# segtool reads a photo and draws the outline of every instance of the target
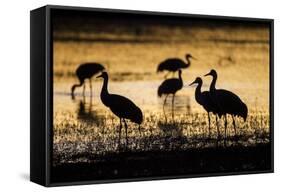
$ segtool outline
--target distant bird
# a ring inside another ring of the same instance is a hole
[[[165,79],[170,72],[173,72],[173,74],[177,71],[181,69],[187,68],[189,67],[191,63],[190,59],[196,59],[190,54],[186,54],[186,58],[187,62],[183,61],[182,59],[176,58],[170,58],[165,60],[158,65],[157,72],[168,71],[169,73],[165,75]]]
[[[218,60],[218,65],[221,66],[226,66],[231,64],[235,64],[235,60],[230,56],[226,56],[224,57],[220,57],[219,62]]]
[[[127,132],[127,126],[126,119],[128,119],[133,122],[139,125],[138,129],[139,129],[140,136],[141,134],[140,126],[143,121],[143,115],[141,109],[137,106],[130,100],[126,97],[114,94],[110,94],[108,91],[108,76],[107,72],[101,72],[103,73],[96,78],[103,78],[103,83],[102,90],[100,96],[103,103],[106,106],[120,119],[119,136],[119,144],[120,142],[122,126],[122,120],[125,126],[126,136],[126,144],[128,143]]]
[[[74,84],[71,89],[71,93],[73,100],[74,98],[74,92],[77,86],[78,87],[79,87],[83,85],[83,96],[85,93],[85,79],[89,79],[90,85],[91,95],[92,93],[92,86],[91,79],[92,77],[100,72],[101,72],[105,69],[104,66],[98,63],[83,63],[85,64],[81,64],[76,70],[76,76],[77,76],[79,80],[79,84]]]
[[[201,88],[203,83],[202,79],[199,77],[198,77],[188,86],[194,85],[192,84],[197,84],[197,86],[195,92],[195,98],[196,102],[202,106],[206,110],[208,115],[209,131],[209,138],[211,133],[210,118],[210,112],[212,112],[215,114],[216,118],[216,122],[217,122],[217,118],[216,111],[217,113],[217,108],[216,104],[212,100],[210,92],[208,91],[201,92]],[[220,135],[219,131],[219,127],[217,125],[218,136]]]
[[[231,115],[233,120],[233,124],[235,133],[236,136],[236,131],[235,118],[236,116],[241,117],[242,117],[244,121],[246,121],[248,113],[248,109],[246,104],[235,94],[227,90],[221,89],[216,89],[217,73],[216,71],[212,69],[209,73],[204,76],[211,76],[214,78],[213,79],[210,86],[210,91],[213,101],[217,104],[219,117],[224,116],[225,118],[225,137],[226,139],[227,119],[227,114]]]
[[[162,83],[159,87],[158,90],[158,96],[161,97],[162,95],[166,95],[165,99],[164,100],[163,106],[163,110],[164,112],[164,107],[166,103],[167,98],[171,93],[172,95],[172,115],[173,117],[174,105],[174,99],[176,92],[182,89],[183,85],[183,81],[181,76],[182,72],[180,69],[178,73],[179,77],[180,78],[173,78],[167,79],[164,81]]]

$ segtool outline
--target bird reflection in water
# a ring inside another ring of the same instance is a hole
[[[180,121],[179,116],[175,115],[175,117],[172,116],[172,120],[171,118],[170,120],[165,117],[165,121],[161,120],[160,119],[157,123],[157,127],[161,130],[161,132],[163,135],[163,143],[165,148],[167,149],[173,146],[170,145],[175,145],[180,146],[185,140],[186,142],[186,136],[184,132],[183,125],[183,124],[187,123],[188,124],[190,122],[184,122]],[[175,114],[180,114],[185,114],[186,116],[190,115],[191,111],[190,102],[190,97],[183,95],[177,95],[179,96],[175,96],[175,104],[173,109]],[[171,107],[168,107],[164,108],[164,116],[172,114],[173,112],[169,110],[170,108]],[[167,102],[167,104],[172,105],[171,102]]]
[[[77,119],[82,122],[89,124],[93,124],[99,125],[103,124],[103,117],[100,115],[94,110],[93,111],[92,97],[91,95],[89,103],[86,102],[86,98],[84,96],[83,99],[79,100],[78,104],[77,115]]]

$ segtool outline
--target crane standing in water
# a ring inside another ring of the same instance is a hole
[[[76,88],[82,86],[83,84],[83,97],[85,94],[85,79],[89,79],[90,84],[90,88],[91,94],[92,96],[92,86],[91,79],[92,77],[100,72],[101,72],[105,69],[104,66],[98,63],[85,63],[83,64],[82,64],[77,68],[75,73],[79,80],[79,84],[74,84],[71,89],[71,90],[72,99],[74,99],[74,92]]]
[[[178,73],[179,77],[180,78],[175,78],[167,79],[159,86],[158,91],[158,96],[161,97],[162,95],[166,95],[165,100],[164,98],[163,109],[163,110],[165,114],[164,107],[166,103],[167,98],[169,94],[172,94],[172,117],[174,120],[174,99],[176,92],[182,89],[183,85],[183,81],[181,76],[182,72],[180,69]],[[166,116],[165,117],[166,119]]]
[[[186,57],[187,62],[186,62],[181,59],[177,58],[170,58],[165,60],[159,64],[157,68],[157,72],[161,72],[166,70],[167,71],[169,72],[168,74],[165,75],[165,79],[169,73],[171,72],[173,72],[173,74],[177,71],[181,69],[188,68],[191,64],[190,58],[191,59],[196,59],[190,54],[186,54],[185,59]]]
[[[208,115],[209,133],[209,138],[211,135],[210,116],[210,112],[213,112],[216,116],[216,123],[217,121],[217,116],[216,114],[217,108],[216,104],[212,100],[210,92],[208,91],[201,92],[201,88],[203,83],[202,79],[199,77],[198,77],[188,86],[194,85],[192,84],[197,84],[197,86],[195,92],[195,98],[196,102],[202,106],[206,110]],[[220,135],[219,128],[217,124],[217,128],[218,136]]]
[[[227,90],[221,89],[216,89],[217,73],[216,71],[212,69],[209,73],[204,76],[211,76],[213,77],[212,81],[210,85],[210,93],[213,100],[216,103],[218,111],[217,112],[219,116],[219,117],[224,116],[225,118],[225,130],[224,134],[226,139],[227,121],[227,114],[229,114],[232,116],[235,135],[235,137],[237,132],[236,129],[235,120],[235,116],[242,117],[244,121],[246,121],[248,113],[248,109],[246,104],[235,94]]]
[[[107,107],[120,119],[119,136],[119,144],[120,142],[122,126],[122,120],[125,126],[126,138],[126,144],[128,144],[127,130],[128,126],[127,127],[126,119],[128,119],[133,122],[139,125],[138,127],[140,135],[141,135],[141,133],[140,126],[143,121],[143,115],[141,109],[132,102],[132,101],[125,97],[120,95],[112,94],[108,92],[108,76],[107,72],[101,72],[103,73],[96,78],[103,78],[103,83],[102,90],[100,96],[103,104]]]

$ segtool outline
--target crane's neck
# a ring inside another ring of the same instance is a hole
[[[182,86],[183,86],[183,82],[182,77],[180,72],[179,74],[179,78],[181,85]]]
[[[215,85],[216,87],[217,75],[213,75],[212,77],[213,77],[212,81],[210,85],[210,92],[216,91],[216,89]]]
[[[189,67],[191,63],[190,58],[191,57],[186,57],[187,63],[186,62],[186,67]]]
[[[104,77],[104,79],[102,89],[101,94],[100,96],[103,103],[107,106],[108,101],[109,103],[109,99],[108,96],[109,98],[108,85],[108,77]]]
[[[199,82],[196,88],[195,93],[195,98],[198,103],[201,104],[202,102],[201,95],[203,94],[201,92],[202,82]]]
[[[78,87],[79,87],[83,85],[84,84],[84,80],[82,80],[82,82],[81,80],[79,84],[74,84],[71,89],[71,93],[73,98],[74,98],[74,92],[77,86]]]

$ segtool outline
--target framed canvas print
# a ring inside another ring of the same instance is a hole
[[[30,175],[31,181],[47,186],[163,179],[273,172],[273,20],[265,19],[196,15],[74,7],[54,6],[45,6],[31,11],[31,114]]]

